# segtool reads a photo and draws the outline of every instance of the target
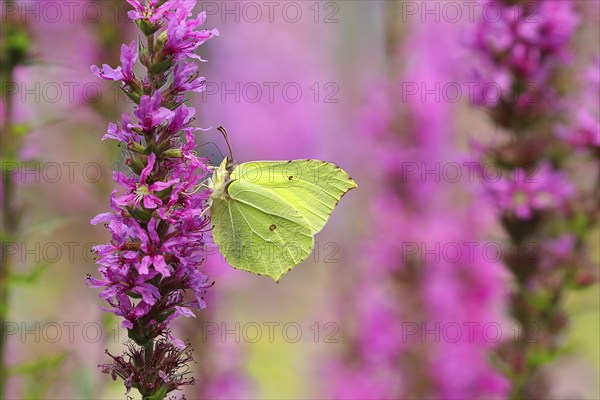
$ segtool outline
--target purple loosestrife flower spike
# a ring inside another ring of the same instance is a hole
[[[114,69],[106,65],[91,67],[92,72],[101,78],[120,82],[124,91],[136,104],[133,114],[123,113],[120,123],[110,123],[103,139],[115,139],[125,146],[127,171],[115,171],[114,180],[122,189],[112,192],[110,201],[112,212],[103,213],[92,219],[91,224],[103,223],[111,234],[112,241],[95,247],[100,278],[88,276],[87,282],[90,287],[101,288],[100,297],[109,304],[102,309],[123,318],[122,324],[132,341],[125,356],[113,358],[112,364],[102,366],[103,371],[124,380],[127,391],[136,387],[144,397],[163,398],[170,392],[193,382],[177,370],[192,358],[184,342],[172,336],[168,324],[179,316],[194,317],[194,311],[205,308],[203,294],[213,284],[197,269],[203,262],[202,247],[205,243],[208,220],[203,214],[207,192],[197,190],[200,182],[210,171],[204,160],[195,155],[194,131],[200,129],[189,126],[196,110],[183,104],[185,93],[204,91],[205,79],[198,76],[198,66],[192,60],[201,58],[192,53],[206,40],[219,34],[216,30],[196,30],[206,19],[204,14],[188,20],[197,1],[189,0],[148,1],[128,0],[134,9],[127,15],[138,24],[146,38],[146,46],[134,42],[121,48],[121,65]],[[147,76],[137,78],[132,69],[138,60],[147,68]],[[168,83],[167,76],[173,76],[172,82]]]
[[[515,2],[500,0],[486,0],[485,3],[496,6],[501,16],[497,21],[485,18],[474,24],[470,42],[472,48],[480,55],[472,64],[471,75],[479,85],[480,90],[476,90],[474,102],[479,105],[490,109],[496,122],[514,129],[526,126],[541,115],[556,111],[558,93],[550,84],[554,67],[568,64],[571,58],[567,47],[579,23],[578,15],[574,11],[573,2],[537,0],[535,7],[525,7]],[[499,97],[488,93],[486,88],[490,85],[495,86],[500,92]]]
[[[565,67],[572,57],[569,50],[573,48],[580,19],[586,19],[585,4],[566,1],[538,0],[531,9],[518,2],[506,0],[488,0],[495,4],[503,17],[495,22],[483,17],[474,26],[472,40],[474,75],[488,82],[495,77],[502,77],[503,94],[491,102],[477,97],[474,102],[485,109],[493,121],[504,128],[501,134],[508,136],[497,144],[478,146],[478,158],[499,167],[498,180],[490,180],[482,173],[484,192],[498,211],[497,216],[509,239],[509,245],[504,248],[503,260],[510,271],[515,282],[510,298],[509,311],[521,328],[535,326],[537,340],[524,340],[520,337],[501,343],[494,362],[512,381],[510,399],[547,398],[553,390],[542,366],[560,355],[564,350],[563,340],[569,324],[562,300],[569,288],[582,288],[598,281],[597,264],[589,255],[589,233],[596,229],[599,216],[597,203],[598,175],[590,176],[590,171],[598,170],[600,141],[598,103],[599,83],[597,63],[591,75],[570,73],[583,81],[578,82],[565,74]],[[573,95],[563,89],[578,83],[585,88],[579,94]]]
[[[508,391],[507,381],[486,362],[495,344],[486,337],[481,327],[502,317],[497,307],[502,301],[501,266],[467,249],[469,244],[475,244],[478,235],[489,229],[485,224],[486,208],[474,198],[464,196],[465,201],[458,200],[468,189],[466,181],[445,182],[422,173],[456,159],[458,152],[452,127],[456,106],[450,102],[416,97],[407,102],[400,88],[404,82],[452,82],[462,72],[457,57],[460,42],[457,27],[448,21],[419,23],[413,19],[412,29],[390,60],[390,73],[377,85],[370,85],[367,105],[361,117],[360,131],[366,134],[364,148],[371,150],[377,173],[374,177],[377,196],[369,211],[369,223],[378,226],[369,235],[363,248],[363,269],[357,277],[361,284],[361,295],[355,299],[344,299],[343,305],[355,319],[355,336],[349,335],[347,352],[327,369],[325,397],[340,399],[393,399],[416,398],[461,399],[505,398]],[[472,324],[477,328],[452,340],[439,333],[446,324],[465,326]],[[458,246],[457,257],[447,257],[442,249],[449,245]],[[419,165],[421,173],[407,175],[408,164]],[[398,4],[385,2],[391,13]],[[396,62],[402,59],[402,69]]]

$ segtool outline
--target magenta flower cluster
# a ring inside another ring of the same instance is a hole
[[[566,207],[569,199],[574,193],[574,186],[566,175],[559,171],[555,171],[549,162],[542,162],[539,166],[529,171],[523,168],[516,168],[498,181],[486,183],[486,188],[493,203],[497,205],[500,210],[513,215],[520,219],[527,220],[532,218],[536,212],[551,211],[557,211]]]
[[[584,72],[576,83],[582,88],[576,94],[565,99],[563,103],[568,117],[567,122],[559,124],[555,127],[555,133],[558,138],[568,144],[576,150],[580,150],[584,151],[592,149],[600,157],[600,55],[597,55]]]
[[[554,65],[570,62],[570,55],[567,48],[580,20],[574,11],[573,2],[563,1],[542,1],[522,3],[499,0],[486,0],[495,5],[494,9],[499,9],[499,20],[483,18],[481,23],[475,24],[470,37],[471,46],[481,55],[476,61],[472,76],[480,85],[481,90],[477,91],[475,102],[494,109],[494,116],[500,120],[507,116],[507,110],[520,116],[519,123],[526,122],[556,106],[557,92],[548,84],[552,77]]]
[[[569,47],[579,23],[579,17],[572,2],[548,1],[544,0],[526,4],[501,0],[488,0],[496,4],[502,17],[498,22],[483,18],[474,25],[469,42],[476,57],[470,74],[478,78],[482,88],[496,87],[501,92],[499,96],[488,96],[484,90],[474,99],[474,103],[485,108],[495,123],[518,134],[519,141],[494,149],[478,149],[485,164],[492,163],[503,167],[503,177],[499,180],[485,180],[486,190],[500,211],[518,219],[529,220],[540,213],[564,210],[574,193],[574,186],[563,172],[557,170],[557,162],[545,158],[553,145],[551,135],[547,140],[532,132],[549,129],[544,124],[564,111],[564,102],[555,84],[557,71],[568,64],[572,58]],[[556,135],[572,141],[583,141],[585,146],[594,140],[588,131],[594,128],[593,118],[588,114],[584,114],[578,128],[551,122],[555,124]]]
[[[495,345],[483,328],[488,324],[497,324],[503,317],[498,307],[504,299],[500,265],[487,259],[479,252],[468,252],[467,243],[479,243],[488,228],[484,225],[489,208],[469,195],[465,182],[450,184],[421,173],[427,168],[430,172],[434,165],[456,160],[459,152],[455,144],[456,137],[452,127],[457,105],[447,102],[416,99],[401,101],[403,82],[452,82],[464,73],[456,57],[459,52],[459,33],[454,24],[426,22],[413,28],[393,58],[401,61],[380,84],[369,86],[369,97],[361,119],[361,131],[367,135],[363,141],[376,165],[373,176],[376,198],[369,210],[369,223],[378,228],[369,232],[362,254],[362,269],[357,276],[361,286],[361,296],[357,297],[350,290],[342,306],[354,323],[353,335],[348,335],[346,353],[328,367],[326,397],[345,399],[441,398],[446,399],[505,398],[509,390],[508,381],[488,363],[487,359]],[[443,333],[444,327],[453,326],[467,327],[471,323],[474,329],[469,334],[464,330],[454,338]],[[407,163],[422,166],[419,173],[408,177],[405,170]],[[451,257],[440,249],[455,245],[457,250]]]
[[[471,42],[476,67],[473,73],[485,82],[492,82],[503,89],[502,95],[494,102],[481,98],[474,102],[483,107],[494,123],[502,127],[505,137],[493,144],[478,148],[478,157],[502,172],[499,180],[484,179],[484,189],[497,211],[498,220],[506,231],[511,249],[505,251],[504,260],[515,281],[515,289],[511,292],[509,308],[515,321],[524,327],[536,326],[538,341],[517,340],[504,342],[498,352],[497,364],[512,381],[511,398],[547,398],[551,390],[540,367],[560,354],[569,322],[562,301],[568,288],[583,288],[598,281],[598,273],[587,246],[590,231],[596,229],[599,218],[597,203],[598,176],[590,176],[589,171],[597,171],[600,140],[598,101],[600,90],[597,62],[584,76],[583,82],[571,79],[564,73],[571,60],[570,48],[576,39],[575,33],[585,15],[576,11],[586,3],[546,0],[527,3],[504,0],[494,0],[504,18],[493,23],[483,18],[476,24]],[[584,84],[584,89],[579,91],[571,88]],[[589,176],[591,180],[579,179],[582,175]]]
[[[207,192],[200,190],[201,182],[208,173],[207,163],[195,154],[194,132],[200,128],[191,127],[196,110],[183,104],[185,92],[200,92],[204,90],[204,78],[198,75],[198,64],[186,60],[201,58],[193,52],[206,40],[219,34],[217,30],[197,30],[206,18],[204,12],[195,19],[190,19],[195,1],[171,0],[165,1],[151,0],[144,4],[137,0],[128,0],[134,9],[128,14],[146,37],[146,45],[136,41],[121,47],[121,65],[114,69],[107,65],[91,67],[92,72],[101,78],[119,82],[122,89],[136,104],[132,115],[124,113],[119,124],[110,123],[103,139],[117,140],[125,150],[126,172],[114,171],[114,180],[121,188],[111,194],[111,211],[94,217],[92,224],[104,223],[112,236],[111,242],[96,247],[100,278],[88,277],[89,286],[102,289],[100,295],[109,305],[104,309],[124,319],[122,325],[136,344],[144,347],[148,360],[152,360],[153,340],[159,336],[166,336],[182,351],[186,344],[170,335],[169,323],[179,316],[194,317],[193,309],[204,309],[203,293],[212,283],[197,269],[203,261],[203,248],[209,220],[203,214]],[[120,360],[110,371],[124,377],[129,388],[134,387],[152,394],[157,389],[145,387],[143,382],[132,382]],[[138,60],[148,71],[142,78],[133,71]],[[170,371],[154,371],[167,380]],[[152,365],[145,365],[147,373]]]

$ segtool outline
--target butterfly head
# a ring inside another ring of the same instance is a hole
[[[233,170],[234,166],[233,160],[229,160],[226,156],[225,159],[221,162],[220,166],[214,169],[211,181],[212,183],[212,191],[211,198],[224,199],[228,198],[227,189],[228,184],[231,182],[230,177]]]
[[[227,144],[230,155],[229,157],[225,157],[219,166],[214,168],[211,181],[212,183],[212,192],[210,200],[211,201],[215,199],[228,200],[230,199],[227,189],[232,182],[230,178],[235,166],[231,144],[225,128],[220,126],[216,129],[221,132]]]

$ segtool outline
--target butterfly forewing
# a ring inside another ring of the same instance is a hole
[[[291,160],[289,161],[258,161],[241,164],[233,172],[230,178],[259,186],[267,189],[300,213],[310,227],[312,233],[315,234],[322,229],[341,197],[349,190],[357,186],[347,173],[334,164],[317,160]]]

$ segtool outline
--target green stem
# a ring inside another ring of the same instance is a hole
[[[152,339],[143,346],[144,350],[144,362],[146,371],[150,371],[152,364],[152,360],[154,353],[154,339]],[[152,96],[158,88],[157,75],[151,71],[150,66],[147,69],[148,80],[150,85],[148,96]],[[150,60],[154,60],[156,51],[155,46],[155,34],[151,34],[146,36],[148,49]],[[157,393],[151,393],[153,394],[143,396],[143,400],[158,400]],[[150,393],[150,390],[146,390],[145,393]],[[167,396],[161,396],[163,399]]]
[[[13,123],[13,115],[14,99],[10,89],[14,84],[13,74],[16,66],[27,63],[29,54],[30,39],[24,23],[14,18],[9,17],[0,28],[0,58],[0,92],[5,108],[4,122],[0,128],[0,160],[4,163],[17,160],[22,139],[20,135],[16,134]],[[20,226],[19,208],[15,205],[15,193],[16,189],[12,179],[12,171],[4,164],[0,175],[2,180],[1,208],[0,229],[0,334],[0,342],[0,398],[4,398],[8,373],[8,368],[5,351],[6,341],[5,329],[9,315],[10,289],[11,261],[6,252],[8,243],[15,240]],[[7,5],[12,5],[14,0],[5,0]]]
[[[150,340],[145,346],[144,344],[144,360],[146,368],[148,368],[151,364],[154,351],[154,340]]]
[[[150,84],[149,94],[147,95],[152,96],[158,88],[157,78],[158,78],[157,74],[153,73],[149,65],[147,69],[148,80]],[[155,34],[151,34],[146,36],[148,49],[148,53],[151,61],[151,65],[155,58],[156,53],[155,42]]]
[[[146,371],[149,371],[152,363],[152,359],[154,351],[154,340],[151,340],[143,346],[144,348],[144,366]],[[147,395],[143,395],[143,400],[148,400],[152,398],[153,394],[154,393]],[[142,389],[144,393],[151,393],[150,389],[144,388]]]
[[[11,271],[9,256],[5,253],[8,244],[13,238],[18,226],[17,212],[14,208],[13,199],[13,195],[14,189],[11,175],[7,169],[2,168],[2,198],[0,199],[2,206],[2,220],[0,224],[2,242],[0,250],[1,254],[0,259],[0,336],[3,340],[0,340],[0,398],[4,398],[7,375],[7,366],[5,362],[5,334],[4,330],[7,324],[8,311],[9,307],[9,279]],[[5,159],[11,159],[8,148],[12,146],[13,141],[11,137],[11,124],[12,104],[13,100],[11,95],[5,94],[5,122],[1,128],[1,132],[0,141],[4,142],[2,154],[0,158]],[[3,87],[9,87],[6,85],[12,81],[12,67],[5,75],[0,78]]]

